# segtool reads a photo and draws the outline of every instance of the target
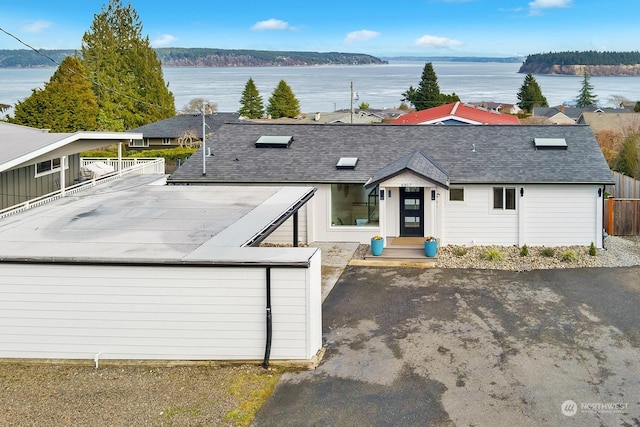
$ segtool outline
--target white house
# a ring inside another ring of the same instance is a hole
[[[317,188],[317,194],[301,212],[301,224],[298,231],[300,241],[354,241],[368,243],[373,235],[394,236],[435,236],[442,245],[453,244],[554,246],[594,244],[602,248],[604,185],[612,183],[612,174],[590,129],[586,126],[534,126],[512,125],[452,126],[391,125],[311,125],[224,124],[208,143],[212,153],[205,157],[206,175],[202,173],[203,159],[200,151],[167,179],[169,184],[194,185],[311,185]],[[284,225],[284,236],[290,236],[291,228]],[[271,238],[279,238],[277,230]]]

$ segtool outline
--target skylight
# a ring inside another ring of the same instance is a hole
[[[338,169],[355,169],[356,166],[358,162],[358,157],[341,157],[338,161],[336,165],[337,170]]]
[[[293,136],[263,136],[265,135],[259,137],[255,144],[256,147],[279,148],[288,148],[291,144],[293,140]]]
[[[567,149],[567,144],[565,138],[534,138],[534,144],[537,149]]]

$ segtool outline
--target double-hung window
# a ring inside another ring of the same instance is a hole
[[[513,187],[493,187],[493,210],[516,210],[516,189]]]

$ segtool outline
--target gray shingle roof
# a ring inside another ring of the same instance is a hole
[[[448,182],[449,178],[447,172],[433,161],[428,155],[418,150],[394,162],[374,174],[366,186],[371,187],[377,185],[381,182],[404,172],[409,171],[429,181],[439,185],[445,188],[449,186]]]
[[[230,183],[321,183],[336,182],[365,183],[380,171],[417,151],[423,152],[435,164],[447,172],[451,184],[480,183],[612,183],[612,174],[589,126],[497,125],[465,126],[377,125],[316,125],[239,123],[222,125],[208,142],[212,155],[206,158],[206,176],[202,176],[202,152],[199,151],[168,179],[170,183],[201,182]],[[295,139],[289,148],[255,148],[255,142],[261,135],[292,135]],[[568,146],[566,150],[535,150],[533,138],[565,138]],[[336,163],[340,157],[359,157],[359,162],[355,170],[336,170]]]
[[[141,132],[144,138],[178,138],[188,131],[192,131],[202,139],[202,115],[197,113],[178,115],[130,130],[130,132]],[[239,122],[239,113],[218,112],[206,115],[207,132],[213,132],[219,128],[223,123],[230,122]]]

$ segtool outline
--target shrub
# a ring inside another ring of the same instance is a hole
[[[543,248],[540,253],[542,257],[553,257],[555,254],[555,250],[552,248]]]
[[[130,157],[163,157],[167,160],[174,160],[187,158],[191,156],[197,150],[194,148],[187,148],[175,147],[177,148],[150,150],[144,150],[134,154],[130,155]]]
[[[591,244],[589,248],[589,255],[592,256],[596,256],[596,254],[597,254],[595,245],[592,241]]]
[[[457,247],[454,249],[454,253],[457,257],[461,257],[467,254],[467,252],[468,252],[466,247],[460,246],[462,247]]]
[[[490,248],[485,251],[484,255],[484,259],[490,261],[500,261],[504,260],[504,256],[500,250],[496,248]]]
[[[521,247],[520,254],[521,257],[525,257],[529,256],[529,249],[527,245],[526,244]]]
[[[577,260],[577,256],[574,250],[569,249],[569,250],[564,251],[561,256],[561,258],[563,261],[570,262],[574,262]]]
[[[171,160],[184,159],[189,157],[197,150],[194,148],[188,148],[176,147],[174,148],[151,150],[127,150],[123,155],[123,157],[162,157],[166,160]],[[106,150],[94,150],[82,152],[79,156],[84,157],[117,157],[117,148],[114,150],[110,149]]]

